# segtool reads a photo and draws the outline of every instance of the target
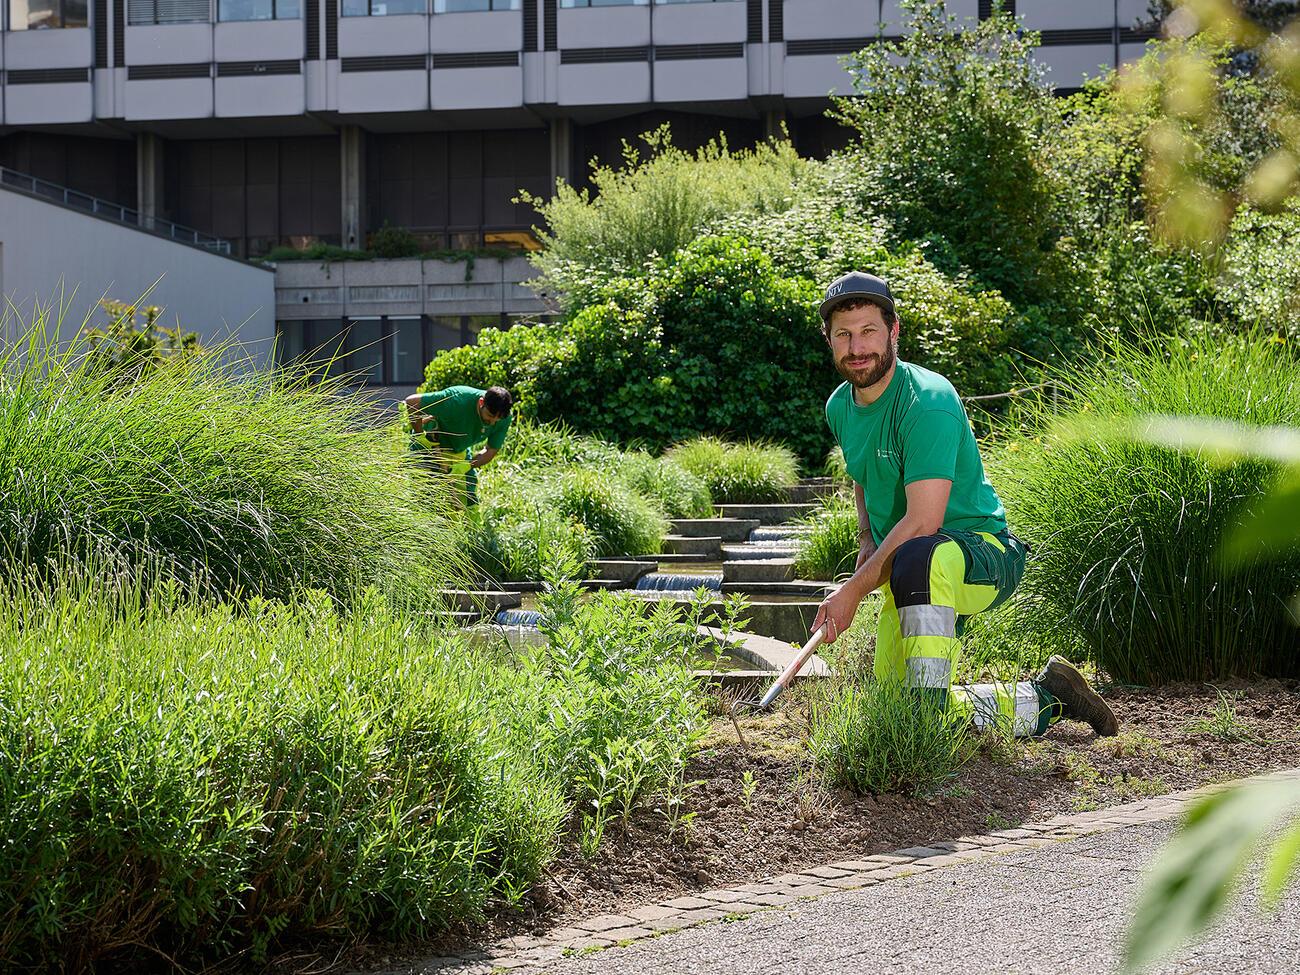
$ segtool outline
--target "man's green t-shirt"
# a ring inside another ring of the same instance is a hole
[[[966,412],[955,389],[943,376],[909,363],[898,361],[893,379],[881,398],[864,407],[854,402],[852,385],[843,382],[831,395],[826,404],[827,421],[844,454],[848,473],[863,489],[872,532],[877,545],[907,512],[905,485],[919,480],[940,478],[953,482],[942,528],[953,531],[980,531],[999,534],[1007,530],[1004,508],[987,477]]]
[[[454,386],[420,395],[420,409],[426,416],[424,432],[445,449],[458,452],[471,449],[486,438],[488,447],[499,449],[503,447],[512,417],[503,417],[490,427],[485,425],[478,414],[477,405],[485,390],[467,386]],[[424,445],[418,435],[412,438],[412,449],[421,449]]]

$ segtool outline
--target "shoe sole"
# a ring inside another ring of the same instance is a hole
[[[1105,701],[1097,693],[1078,670],[1069,662],[1055,655],[1049,659],[1048,666],[1053,668],[1054,672],[1067,682],[1074,693],[1080,698],[1089,702],[1091,706],[1100,709],[1104,716],[1099,724],[1089,721],[1098,735],[1106,737],[1115,736],[1118,732],[1118,719]]]

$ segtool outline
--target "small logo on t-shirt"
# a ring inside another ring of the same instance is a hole
[[[897,463],[897,456],[894,452],[884,448],[877,448],[876,453],[877,459],[887,461],[891,463]]]

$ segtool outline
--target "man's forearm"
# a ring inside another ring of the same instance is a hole
[[[894,527],[849,580],[844,584],[859,602],[874,590],[880,588],[888,580],[894,553],[904,542],[930,533],[920,518],[907,513]]]

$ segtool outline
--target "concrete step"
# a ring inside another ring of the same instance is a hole
[[[669,535],[663,539],[662,549],[665,554],[689,554],[715,560],[721,558],[721,545],[722,539],[718,536],[703,536]]]
[[[520,592],[505,590],[440,590],[439,593],[455,611],[478,613],[482,615],[490,615],[502,609],[517,608],[521,602]]]
[[[723,561],[723,583],[754,583],[785,582],[793,579],[794,559],[784,558],[766,558]]]
[[[765,526],[784,524],[809,514],[818,506],[811,503],[785,503],[783,504],[759,504],[749,505],[729,504],[715,506],[721,517],[748,520],[756,520]]]
[[[740,545],[721,545],[721,555],[724,565],[731,561],[740,561],[786,559],[793,559],[797,557],[799,549],[798,544],[775,544],[759,546],[750,544]]]
[[[672,529],[677,535],[697,537],[704,536],[715,536],[726,542],[740,542],[747,539],[751,531],[759,527],[759,522],[755,519],[721,518],[709,518],[705,519],[675,519],[671,521]]]
[[[648,555],[630,557],[634,560],[651,565],[653,572],[655,564],[662,565],[700,563],[714,563],[720,561],[720,555],[689,553],[659,553]]]
[[[591,571],[599,578],[603,580],[618,580],[627,585],[632,585],[642,576],[654,569],[653,565],[636,559],[596,559],[591,562]]]
[[[579,584],[585,589],[590,591],[610,589],[622,589],[629,588],[629,584],[623,579],[590,579],[580,580]],[[644,565],[648,563],[640,563]]]
[[[788,487],[787,492],[790,503],[814,503],[833,496],[839,488],[833,478],[823,477],[802,479],[797,483]]]
[[[723,582],[721,591],[725,594],[738,593],[745,594],[754,599],[777,596],[796,596],[819,601],[825,598],[836,587],[832,584],[819,581],[801,580],[765,582]]]

